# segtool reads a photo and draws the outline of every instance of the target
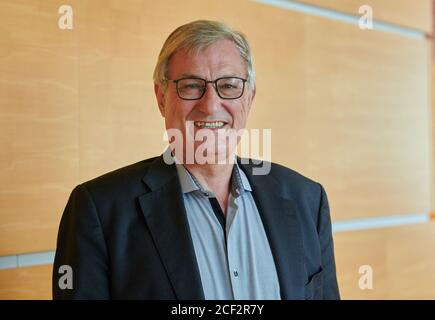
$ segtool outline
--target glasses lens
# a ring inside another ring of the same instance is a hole
[[[243,80],[238,78],[229,77],[227,78],[222,78],[217,81],[217,89],[219,93],[222,98],[231,99],[239,98],[242,94],[244,89],[244,82]]]
[[[178,81],[177,86],[177,90],[180,97],[180,98],[185,99],[199,99],[202,95],[205,89],[205,81],[201,79],[182,79]]]

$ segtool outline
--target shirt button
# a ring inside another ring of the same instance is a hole
[[[238,277],[238,272],[236,271],[234,271],[234,276],[237,277]]]

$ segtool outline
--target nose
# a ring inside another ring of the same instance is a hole
[[[207,89],[202,97],[198,100],[197,107],[199,110],[206,114],[213,114],[220,108],[221,104],[221,99],[218,95],[216,91],[216,89],[213,83],[207,83]]]

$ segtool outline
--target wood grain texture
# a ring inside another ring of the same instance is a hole
[[[433,19],[432,14],[432,0],[363,0],[365,1],[357,0],[296,0],[299,2],[316,5],[317,6],[344,12],[350,14],[357,16],[363,16],[358,11],[361,5],[368,5],[372,7],[374,20],[386,22],[423,31],[427,33],[432,33],[432,23]]]
[[[313,133],[307,144],[307,157],[311,159],[307,172],[325,183],[331,194],[331,200],[334,219],[345,219],[393,214],[429,212],[430,205],[431,165],[429,160],[431,149],[429,110],[430,103],[428,86],[430,58],[428,42],[408,39],[380,32],[369,34],[358,29],[346,28],[341,24],[309,17],[307,25],[307,45],[306,111],[307,123],[305,127],[308,133]],[[321,30],[328,30],[328,36],[322,36]]]
[[[337,273],[341,292],[342,299],[435,299],[435,276],[432,271],[435,267],[435,260],[430,253],[435,251],[435,221],[423,224],[398,227],[338,233],[334,234]],[[0,299],[51,299],[51,279],[52,265],[0,270]],[[373,289],[361,290],[358,285],[361,275],[358,268],[363,265],[370,265],[373,270]]]
[[[347,299],[435,299],[435,276],[433,272],[435,261],[431,253],[435,251],[435,222],[398,227],[339,233],[334,235],[337,270],[342,298]],[[370,265],[373,270],[373,289],[367,289],[363,290],[359,288],[359,280],[361,276],[358,269],[363,265]]]
[[[27,267],[21,268],[0,270],[0,300],[51,300],[52,296],[51,289],[52,265],[42,265],[40,266]]]
[[[272,160],[290,167],[322,183],[328,192],[333,216],[335,220],[430,211],[431,158],[431,146],[429,72],[430,58],[428,42],[375,31],[368,32],[340,22],[271,9],[264,7],[263,16],[257,16],[256,20],[263,28],[252,29],[254,52],[259,52],[256,57],[258,79],[256,100],[249,123],[251,128],[272,128]],[[265,51],[260,48],[274,48]],[[282,30],[278,34],[272,30]]]
[[[432,70],[430,78],[431,84],[431,109],[432,115],[430,119],[432,126],[432,136],[431,134],[432,142],[432,156],[431,160],[432,162],[431,171],[432,169],[431,176],[432,180],[431,189],[431,218],[435,220],[435,129],[434,125],[435,121],[435,61],[434,63],[435,55],[435,44],[432,38],[432,49],[431,70]]]
[[[53,248],[59,216],[64,207],[68,195],[78,178],[78,82],[77,34],[59,29],[57,25],[57,9],[62,1],[1,1],[0,6],[0,84],[0,182],[0,255],[37,251]]]

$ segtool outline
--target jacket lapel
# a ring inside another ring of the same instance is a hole
[[[249,164],[240,164],[240,166],[250,181],[253,192],[253,196],[262,220],[276,266],[281,292],[281,298],[285,300],[292,299],[304,299],[304,286],[305,282],[303,252],[302,233],[297,215],[297,208],[295,202],[287,195],[281,195],[282,191],[277,181],[270,175],[252,175],[253,166]]]
[[[182,300],[191,299],[193,300],[204,299],[204,295],[189,228],[183,200],[175,165],[168,165],[164,163],[162,155],[154,161],[145,177],[143,179],[151,191],[139,197],[139,202],[157,249],[173,287],[177,298]]]

